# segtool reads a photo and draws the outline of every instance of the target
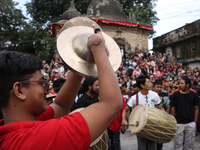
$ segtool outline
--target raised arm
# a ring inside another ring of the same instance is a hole
[[[72,105],[73,105],[74,101],[79,89],[82,78],[83,77],[72,72],[69,75],[69,76],[64,84],[57,95],[54,102],[51,105],[51,106],[54,110],[54,118],[59,118],[68,114]]]
[[[113,69],[112,68],[105,51],[105,42],[101,32],[97,32],[99,33],[93,35],[88,38],[88,45],[90,48],[93,54],[95,62],[97,66],[98,71],[99,91],[100,102],[94,104],[89,106],[80,112],[85,119],[88,125],[90,131],[91,137],[91,142],[95,140],[112,122],[118,114],[122,108],[122,98],[121,93],[116,76]]]

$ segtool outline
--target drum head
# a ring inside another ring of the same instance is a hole
[[[148,113],[146,107],[142,105],[137,105],[133,110],[131,113],[130,117],[129,118],[129,125],[130,123],[129,127],[130,131],[134,133],[135,134],[139,133],[144,127],[146,124],[148,116]],[[132,125],[136,125],[136,121],[137,122],[139,123],[137,127]]]

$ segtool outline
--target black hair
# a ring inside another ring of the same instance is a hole
[[[0,107],[7,107],[9,102],[8,103],[9,97],[9,93],[11,89],[12,91],[12,87],[15,82],[19,82],[23,81],[28,80],[31,78],[32,74],[36,72],[37,70],[41,70],[43,67],[42,61],[37,57],[33,55],[14,51],[9,51],[5,50],[0,52],[0,84]]]
[[[127,89],[127,83],[126,82],[122,84],[122,87],[126,87]]]
[[[181,76],[181,80],[182,78],[184,80],[186,85],[189,84],[189,89],[191,86],[191,80],[186,76]]]
[[[158,85],[163,85],[163,83],[162,79],[156,79],[153,84],[153,86]]]
[[[98,78],[97,77],[89,76],[89,77],[85,79],[80,89],[80,93],[82,94],[88,91],[89,90],[88,86],[90,85],[91,87],[97,79],[98,81]]]
[[[141,84],[145,85],[146,79],[147,77],[149,80],[149,76],[144,75],[141,75],[137,78],[136,79],[137,88],[138,86],[141,90],[143,88],[140,86]]]
[[[137,84],[136,83],[132,85],[135,89],[137,86]]]
[[[65,82],[67,80],[63,78],[59,78],[57,79],[53,82],[53,87],[55,92],[58,93],[61,88]]]

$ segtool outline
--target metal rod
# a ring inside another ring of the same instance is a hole
[[[139,122],[137,120],[135,124],[128,124],[128,126],[133,126],[137,127],[139,124]]]

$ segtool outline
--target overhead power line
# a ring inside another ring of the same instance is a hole
[[[193,1],[186,2],[182,3],[178,3],[169,5],[161,6],[155,9],[162,9],[166,7],[179,5],[189,3],[195,2],[199,2],[199,0],[195,0]]]
[[[200,9],[196,9],[198,10],[191,11],[184,13],[172,16],[161,19],[159,20],[163,20],[175,17],[180,16],[182,15],[191,13],[196,11],[200,11]]]

